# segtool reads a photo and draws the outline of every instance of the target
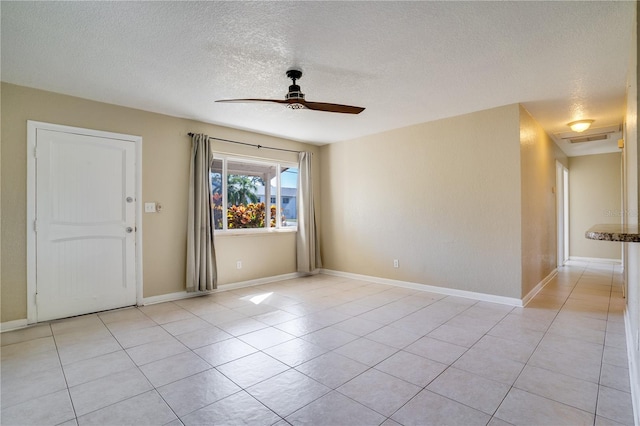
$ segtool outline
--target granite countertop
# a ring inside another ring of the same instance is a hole
[[[609,241],[630,242],[640,242],[639,226],[634,225],[604,224],[598,224],[590,228],[585,234],[586,239]]]

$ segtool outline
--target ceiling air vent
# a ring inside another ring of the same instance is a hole
[[[575,137],[569,138],[567,139],[572,143],[581,143],[597,141],[603,141],[608,140],[609,136],[608,133],[602,133],[600,134],[595,134],[579,137]]]

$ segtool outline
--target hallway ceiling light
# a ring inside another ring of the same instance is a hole
[[[567,124],[571,129],[572,131],[580,133],[588,129],[594,121],[594,120],[590,119],[586,119],[584,120],[579,120],[571,122]]]

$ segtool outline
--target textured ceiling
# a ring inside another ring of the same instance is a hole
[[[1,2],[1,79],[6,82],[318,144],[340,141],[414,124],[513,103],[522,103],[550,135],[567,131],[566,122],[581,118],[595,119],[594,127],[619,125],[622,121],[634,2],[224,2]],[[359,116],[289,109],[276,104],[219,104],[216,99],[253,97],[282,99],[290,82],[283,74],[294,65],[305,72],[299,83],[308,101],[332,102],[367,107]]]

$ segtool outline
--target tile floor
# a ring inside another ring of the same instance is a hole
[[[2,334],[1,424],[6,425],[190,425],[203,424],[298,425],[507,425],[602,425],[633,424],[623,318],[621,274],[612,264],[571,262],[525,309],[323,275],[286,281],[173,302],[87,315]]]

